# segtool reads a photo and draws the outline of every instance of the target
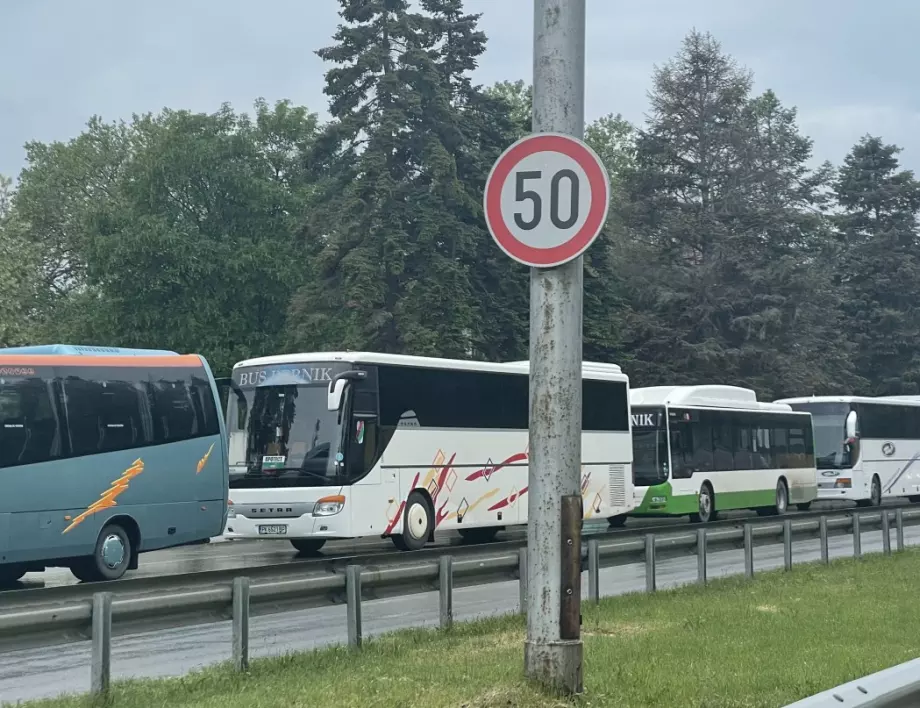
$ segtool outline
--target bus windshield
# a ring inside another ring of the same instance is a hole
[[[849,403],[802,403],[792,405],[793,409],[811,413],[813,422],[816,465],[818,469],[842,469],[852,467],[851,453],[846,449],[846,418],[850,411]]]
[[[340,448],[341,432],[340,413],[327,410],[327,386],[332,369],[312,365],[295,369],[288,367],[269,372],[264,377],[265,369],[254,372],[234,372],[234,387],[229,396],[227,411],[231,471],[230,488],[239,488],[339,486],[343,483],[336,460]]]
[[[633,483],[638,486],[650,486],[666,482],[669,476],[668,453],[668,442],[665,417],[663,408],[649,408],[633,407],[631,413],[633,452]]]

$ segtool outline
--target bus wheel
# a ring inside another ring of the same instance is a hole
[[[98,537],[93,555],[85,558],[78,559],[71,567],[72,573],[81,581],[90,582],[112,580],[116,580],[122,577],[126,571],[131,561],[133,551],[131,542],[126,532],[118,523],[106,525]]]
[[[775,505],[772,510],[776,515],[784,515],[788,510],[788,491],[786,483],[782,478],[777,482]]]
[[[691,521],[695,523],[707,523],[715,519],[716,515],[714,500],[714,495],[711,487],[708,483],[704,483],[700,491],[698,501],[698,512],[690,515]]]
[[[303,538],[299,539],[290,539],[291,544],[299,553],[310,554],[318,552],[326,543],[326,539]]]
[[[807,511],[811,508],[812,502],[806,502],[802,503],[799,503],[796,505],[798,510],[803,512]]]
[[[619,528],[625,526],[627,519],[626,513],[607,518],[609,528]]]
[[[912,495],[908,497],[908,501],[911,503],[920,503],[920,495]]]
[[[426,543],[432,531],[433,523],[431,509],[423,494],[413,491],[408,497],[404,513],[403,530],[400,535],[391,537],[397,548],[401,550],[417,550],[422,548]]]
[[[464,541],[471,543],[488,543],[494,540],[499,528],[495,527],[482,527],[478,528],[470,528],[457,530]]]

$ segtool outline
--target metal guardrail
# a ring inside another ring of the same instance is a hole
[[[516,551],[527,544],[523,537],[482,544],[460,542],[424,548],[410,553],[399,551],[374,551],[363,553],[323,555],[312,557],[296,556],[287,562],[247,567],[235,567],[151,576],[124,577],[118,580],[34,588],[9,588],[0,590],[0,613],[14,606],[69,602],[82,599],[89,601],[94,593],[108,590],[118,595],[149,593],[153,591],[173,592],[177,590],[232,582],[233,578],[244,575],[253,580],[299,577],[306,573],[322,572],[326,573],[343,572],[348,565],[374,566],[397,565],[428,559],[435,559],[445,554],[469,558]],[[642,538],[648,534],[695,533],[701,526],[697,524],[665,524],[608,529],[606,522],[585,521],[582,539],[596,538],[603,542]],[[765,523],[775,523],[776,517],[759,519],[724,519],[711,522],[705,525],[711,534],[724,529],[740,529],[744,523],[754,523],[755,527]],[[789,512],[788,518],[796,522],[826,516],[830,518],[849,518],[854,512],[852,508],[832,511]],[[902,509],[920,508],[904,505]],[[886,507],[893,512],[898,507]]]
[[[484,556],[456,558],[450,555],[371,568],[350,563],[344,570],[271,579],[253,583],[249,577],[236,577],[231,582],[132,595],[102,591],[82,600],[17,606],[0,612],[0,652],[28,646],[45,646],[89,639],[92,643],[92,693],[107,692],[110,680],[113,627],[119,635],[143,631],[232,620],[233,664],[242,671],[249,663],[248,635],[251,616],[343,603],[347,605],[348,644],[355,649],[362,645],[361,600],[439,590],[441,629],[449,629],[453,622],[453,590],[456,585],[478,585],[517,578],[522,608],[526,606],[526,547]],[[601,599],[599,569],[644,560],[647,592],[657,590],[657,560],[662,557],[696,555],[698,559],[697,582],[706,584],[709,550],[744,547],[745,576],[754,577],[754,548],[782,539],[786,571],[793,566],[793,540],[818,538],[822,562],[829,562],[828,537],[853,533],[853,557],[861,557],[863,526],[881,526],[884,554],[891,554],[891,509],[803,519],[781,518],[730,528],[698,528],[693,531],[662,534],[647,533],[640,537],[589,537],[582,547],[582,567],[588,576],[588,601],[596,603]],[[920,524],[920,509],[894,509],[896,548],[904,549],[904,527]]]
[[[787,708],[914,708],[920,705],[920,658],[913,660],[847,683],[785,706]]]

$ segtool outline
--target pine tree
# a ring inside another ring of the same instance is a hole
[[[848,154],[834,184],[834,192],[841,212],[835,220],[844,243],[837,276],[843,291],[842,311],[846,335],[857,346],[856,363],[858,371],[869,380],[866,392],[875,395],[915,394],[920,392],[920,310],[916,307],[920,294],[920,234],[917,215],[920,210],[920,183],[911,171],[901,169],[898,159],[899,146],[884,143],[880,137],[865,136]]]
[[[329,178],[310,217],[319,221],[323,231],[314,236],[319,255],[313,280],[293,300],[290,319],[293,343],[312,348],[345,347],[420,354],[465,355],[470,349],[470,331],[477,329],[467,269],[472,239],[462,219],[456,219],[457,207],[462,211],[468,198],[458,183],[451,144],[463,140],[449,119],[457,86],[450,82],[435,40],[439,19],[410,12],[406,0],[340,0],[343,23],[335,34],[336,45],[318,52],[320,57],[339,65],[326,72],[326,87],[333,121],[318,149],[317,159],[327,165]]]
[[[644,384],[719,382],[753,386],[764,396],[831,390],[848,382],[847,358],[826,309],[834,310],[823,259],[827,239],[820,190],[826,179],[826,168],[813,173],[807,168],[812,142],[798,134],[794,110],[785,110],[771,92],[751,98],[752,74],[738,67],[710,35],[693,32],[686,38],[676,58],[655,72],[651,116],[637,139],[636,166],[627,180],[629,203],[623,210],[631,235],[624,274],[631,303],[628,341],[636,357],[636,379]]]

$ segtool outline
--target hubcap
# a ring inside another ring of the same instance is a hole
[[[122,540],[118,535],[110,534],[103,541],[101,553],[102,559],[106,566],[111,569],[115,569],[123,562],[125,555],[125,548]]]
[[[428,515],[426,507],[421,503],[414,503],[409,509],[407,513],[407,521],[409,534],[415,539],[424,539],[427,535]]]
[[[710,513],[711,509],[711,499],[707,491],[700,494],[700,507],[701,513],[704,517],[708,517]]]

